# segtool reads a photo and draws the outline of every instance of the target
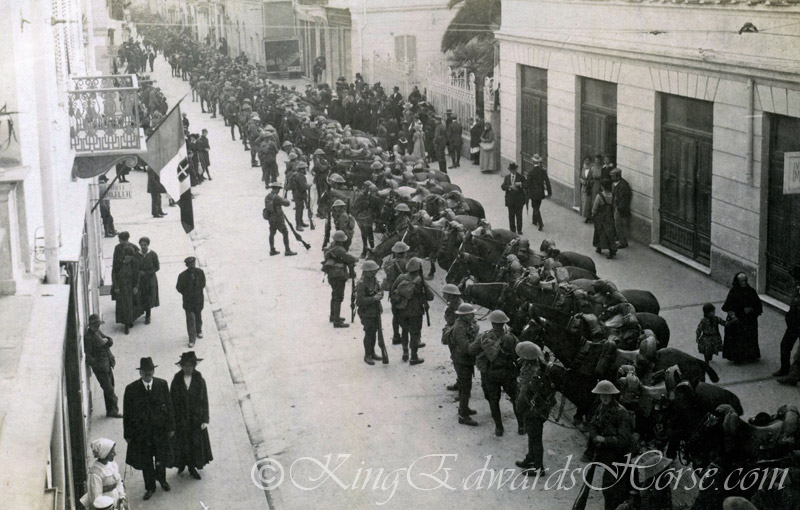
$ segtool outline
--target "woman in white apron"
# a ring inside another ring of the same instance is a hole
[[[96,460],[89,469],[87,475],[87,492],[80,500],[81,504],[88,510],[97,510],[93,503],[100,496],[108,496],[114,500],[114,510],[124,509],[125,491],[118,465],[114,460],[115,454],[115,441],[104,438],[94,440],[90,445],[93,454]]]

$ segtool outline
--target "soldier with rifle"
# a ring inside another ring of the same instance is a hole
[[[326,222],[324,235],[323,250],[327,247],[330,239],[331,230],[337,231],[341,231],[346,237],[342,245],[346,251],[350,249],[356,225],[356,219],[346,210],[347,204],[338,198],[332,205],[330,209],[329,216]]]
[[[516,358],[515,350],[518,339],[511,332],[506,330],[506,325],[510,320],[502,310],[493,310],[488,317],[491,324],[491,329],[481,334],[475,341],[470,344],[469,352],[476,357],[476,365],[481,373],[481,383],[484,395],[488,402],[495,425],[495,435],[499,437],[504,434],[504,430],[500,408],[500,402],[503,390],[507,394],[512,403],[518,424],[518,430],[520,434],[524,433],[523,422],[516,408],[516,401],[518,393],[517,379],[518,371],[514,362]]]
[[[328,176],[330,171],[331,165],[322,149],[316,149],[313,155],[313,166],[312,171],[314,184],[316,185],[318,203],[320,203],[323,195],[324,195],[328,188]]]
[[[545,471],[543,464],[543,458],[544,450],[542,441],[543,427],[555,402],[555,390],[551,380],[546,373],[541,350],[535,343],[526,341],[517,344],[515,351],[521,362],[519,381],[519,391],[516,402],[516,409],[524,423],[524,431],[528,437],[528,451],[524,459],[516,462],[517,466],[525,470],[524,473],[529,476],[543,475]]]
[[[329,319],[335,328],[346,328],[350,325],[341,316],[341,308],[348,279],[355,278],[354,264],[359,260],[348,253],[345,247],[347,236],[343,231],[338,230],[332,235],[333,242],[330,248],[325,249],[322,271],[326,273],[331,289],[330,314]]]
[[[479,329],[474,317],[475,309],[470,303],[462,303],[454,313],[457,317],[452,328],[443,336],[443,342],[450,348],[452,361],[457,375],[459,397],[458,424],[473,426],[479,425],[471,416],[477,412],[469,408],[469,401],[471,392],[475,358],[470,352],[469,346],[477,337]]]
[[[274,182],[269,185],[270,189],[269,193],[265,198],[265,204],[262,215],[269,223],[269,235],[270,257],[281,253],[275,249],[274,244],[275,232],[281,232],[285,249],[285,256],[293,256],[297,254],[290,249],[285,217],[282,207],[291,205],[288,200],[280,196],[281,184]]]
[[[441,290],[447,305],[444,313],[445,325],[442,331],[442,344],[448,346],[450,350],[452,359],[454,346],[449,343],[449,335],[458,317],[456,313],[463,301],[459,288],[453,284],[445,284]],[[455,383],[447,386],[447,390],[452,391],[459,391],[459,382],[457,378]]]
[[[367,260],[361,265],[362,275],[355,288],[354,300],[364,331],[364,362],[370,365],[374,365],[374,360],[382,361],[384,364],[388,363],[388,357],[381,330],[381,322],[383,290],[377,280],[376,275],[379,268],[378,264],[371,260]],[[382,355],[378,356],[375,352],[376,340],[380,346]]]
[[[407,255],[410,248],[407,244],[402,241],[397,241],[392,248],[392,257],[386,264],[384,268],[386,277],[383,282],[383,289],[389,292],[390,303],[392,303],[392,297],[391,290],[397,278],[406,272],[406,268],[408,261]],[[392,345],[401,345],[401,340],[399,314],[399,310],[392,304],[391,309],[393,318],[392,319],[393,336],[392,341]]]
[[[390,294],[393,306],[398,310],[399,325],[404,329],[401,338],[403,350],[403,362],[408,361],[412,365],[422,364],[425,360],[418,357],[418,349],[426,345],[421,342],[422,316],[428,316],[429,302],[433,300],[433,294],[426,284],[422,274],[422,266],[419,258],[411,258],[406,266],[406,272],[395,280]]]
[[[293,194],[293,199],[295,203],[295,222],[297,231],[303,231],[304,227],[310,226],[303,222],[303,214],[308,198],[308,193],[311,185],[306,178],[306,173],[308,166],[304,161],[300,161],[296,166],[294,171],[291,176],[291,182],[290,187]],[[312,230],[315,228],[311,225]]]

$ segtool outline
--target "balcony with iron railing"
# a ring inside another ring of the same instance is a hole
[[[147,151],[143,131],[140,127],[140,118],[137,80],[135,75],[117,75],[113,76],[79,77],[73,78],[72,89],[68,93],[68,101],[70,125],[70,146],[77,156],[117,156],[141,153]]]

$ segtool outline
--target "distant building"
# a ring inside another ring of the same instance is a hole
[[[500,42],[502,159],[527,167],[534,152],[545,157],[557,202],[576,208],[580,202],[579,169],[584,155],[610,154],[634,189],[633,207],[635,238],[707,272],[720,281],[729,282],[737,271],[745,271],[760,292],[784,301],[790,288],[789,268],[800,261],[800,195],[783,194],[784,152],[800,151],[800,26],[787,22],[800,16],[799,2],[676,2],[537,0],[503,0],[502,26],[496,35]]]

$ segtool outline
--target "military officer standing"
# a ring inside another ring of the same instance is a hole
[[[470,303],[462,303],[454,313],[457,317],[452,328],[443,340],[450,347],[452,359],[457,378],[459,401],[458,420],[459,424],[471,426],[479,425],[471,416],[476,413],[469,408],[469,402],[474,372],[474,357],[470,352],[470,345],[476,341],[479,329],[474,317],[475,309]]]
[[[481,373],[481,382],[485,397],[489,403],[492,417],[495,423],[495,435],[500,436],[504,435],[504,430],[500,408],[500,401],[503,390],[511,400],[518,423],[518,430],[522,433],[523,421],[517,413],[516,402],[518,392],[517,379],[518,371],[514,362],[516,357],[515,350],[518,340],[513,334],[506,330],[506,325],[510,320],[502,310],[494,310],[487,316],[493,328],[481,334],[478,339],[470,345],[470,353],[476,356],[476,365]]]
[[[433,300],[433,293],[423,279],[421,261],[417,258],[411,258],[406,265],[406,273],[397,278],[392,287],[391,294],[392,304],[398,309],[399,323],[403,329],[401,340],[403,348],[403,361],[409,361],[412,366],[423,363],[424,359],[418,357],[417,350],[426,345],[421,342],[421,331],[423,318],[428,312],[428,302]]]
[[[516,402],[518,412],[524,423],[524,431],[528,437],[528,452],[524,459],[516,462],[517,466],[525,470],[526,475],[544,474],[543,458],[544,450],[542,441],[543,427],[555,402],[555,393],[553,385],[546,373],[543,366],[541,349],[534,343],[525,341],[517,344],[515,351],[521,360],[521,364],[519,380],[519,391]]]
[[[323,251],[327,246],[330,239],[331,230],[340,231],[345,234],[346,239],[341,244],[347,252],[351,245],[356,225],[356,220],[352,215],[346,212],[346,204],[341,200],[337,199],[332,205],[332,209],[331,218],[326,222],[323,246]]]
[[[376,277],[379,267],[377,263],[371,260],[367,260],[361,265],[362,275],[356,286],[356,304],[358,308],[358,314],[364,330],[364,362],[370,365],[374,365],[374,360],[389,362],[374,352],[381,324],[383,291]]]
[[[330,305],[330,314],[329,319],[335,328],[345,328],[350,327],[341,316],[341,309],[347,280],[355,277],[354,265],[359,260],[348,253],[345,245],[348,241],[347,235],[342,231],[338,230],[332,236],[333,244],[325,250],[325,258],[323,264],[323,270],[326,274],[332,291]]]
[[[402,241],[397,241],[392,248],[392,257],[386,264],[384,268],[386,277],[383,282],[383,290],[389,292],[390,303],[393,303],[391,290],[397,278],[406,272],[406,266],[408,262],[407,255],[410,247]],[[392,304],[391,309],[393,317],[392,322],[393,334],[392,345],[401,345],[401,340],[399,314],[399,310]]]
[[[280,232],[282,234],[285,251],[285,256],[293,256],[297,254],[290,249],[288,232],[286,227],[285,218],[282,207],[291,205],[289,201],[280,195],[280,190],[282,187],[279,183],[275,182],[270,184],[270,191],[265,198],[265,204],[263,212],[263,216],[269,223],[269,235],[270,257],[281,253],[274,248],[274,240],[276,232]]]

